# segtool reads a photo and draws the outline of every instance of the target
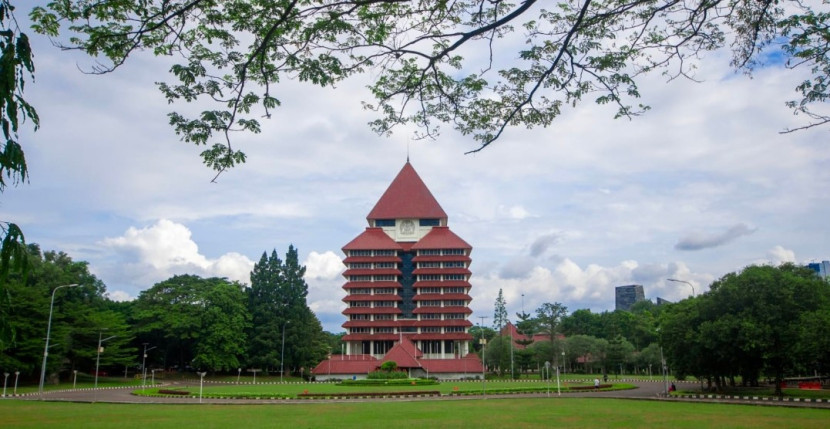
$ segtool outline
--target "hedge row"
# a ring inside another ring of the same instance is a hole
[[[405,396],[439,396],[442,394],[438,391],[401,391],[399,392],[354,392],[332,393],[301,393],[296,396],[299,398],[311,398],[315,399],[320,398],[357,398],[372,397]]]
[[[358,380],[344,380],[339,383],[339,385],[348,386],[393,386],[416,385],[435,385],[440,384],[436,381],[431,379],[394,379],[388,380],[366,379],[362,379]]]

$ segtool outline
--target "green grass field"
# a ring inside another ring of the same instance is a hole
[[[376,385],[358,386],[343,386],[332,383],[268,384],[213,385],[207,382],[203,388],[203,395],[221,396],[258,395],[265,397],[269,395],[285,395],[293,397],[301,393],[390,392],[425,391],[438,391],[443,394],[467,392],[478,393],[486,386],[486,390],[503,389],[530,388],[545,389],[549,387],[552,392],[556,392],[556,383],[534,382],[522,382],[503,380],[488,380],[484,387],[481,381],[461,381],[455,382],[447,381],[436,385],[420,386],[399,385],[395,386],[380,386]],[[178,385],[173,388],[177,390],[187,390],[197,395],[199,391],[199,383],[191,381],[187,386]],[[571,381],[560,385],[563,390],[576,386],[591,386],[592,383]],[[144,389],[145,393],[157,393],[158,388]],[[625,384],[620,384],[620,388],[629,388],[632,386]]]
[[[334,427],[339,428],[410,428],[530,428],[534,427],[575,428],[595,427],[636,428],[827,428],[830,410],[757,406],[575,398],[493,399],[478,399],[430,401],[257,405],[206,405],[85,404],[8,400],[0,401],[0,427],[7,428],[177,428],[189,427],[208,428],[247,428],[270,427],[312,428]]]

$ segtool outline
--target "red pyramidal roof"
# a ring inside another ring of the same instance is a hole
[[[386,219],[417,218],[417,219],[428,218],[447,219],[447,215],[409,162],[407,162],[378,201],[367,217],[367,220]]]
[[[342,248],[344,251],[349,250],[398,250],[402,247],[379,228],[374,228],[370,227]]]
[[[425,236],[414,245],[411,248],[415,250],[428,249],[472,249],[472,247],[462,239],[455,234],[447,227],[433,227]]]

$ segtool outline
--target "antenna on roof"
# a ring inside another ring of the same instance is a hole
[[[410,148],[411,140],[408,140],[407,143],[407,153],[406,162],[409,163],[410,159]]]

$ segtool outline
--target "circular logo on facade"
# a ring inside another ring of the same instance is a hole
[[[401,233],[405,235],[411,235],[415,233],[415,226],[414,221],[410,220],[404,220],[401,224]]]

